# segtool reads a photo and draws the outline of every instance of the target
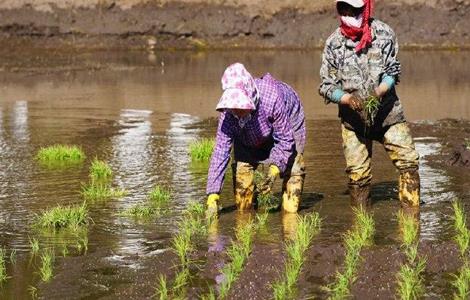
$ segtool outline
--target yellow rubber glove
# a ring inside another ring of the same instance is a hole
[[[270,177],[274,177],[274,178],[278,176],[279,174],[280,176],[280,169],[275,165],[270,165],[269,172],[270,173],[268,173]]]
[[[219,194],[210,194],[207,199],[206,205],[207,203],[207,209],[206,214],[213,215],[213,214],[217,214],[218,210],[218,203],[220,198]]]
[[[271,191],[276,178],[277,178],[280,173],[280,169],[275,165],[270,165],[269,171],[268,172],[267,177],[264,182],[260,185],[259,190],[263,195],[270,193]]]

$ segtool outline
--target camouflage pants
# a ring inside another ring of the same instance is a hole
[[[394,165],[400,171],[399,188],[400,190],[399,197],[402,202],[414,206],[419,206],[419,181],[418,166],[419,156],[415,149],[411,134],[407,123],[399,123],[389,127],[379,142],[381,142]],[[365,138],[357,135],[354,131],[348,129],[342,124],[343,148],[347,166],[346,171],[349,177],[349,184],[359,186],[368,186],[372,180],[371,168],[372,146],[372,139]]]
[[[282,188],[283,196],[283,201],[282,205],[284,210],[288,212],[296,212],[300,203],[303,187],[305,175],[305,168],[303,156],[302,154],[298,154],[295,158],[294,162],[289,166],[284,175]],[[252,208],[255,194],[254,172],[258,166],[256,165],[245,162],[237,161],[232,164],[233,172],[235,201],[238,209],[242,210]]]

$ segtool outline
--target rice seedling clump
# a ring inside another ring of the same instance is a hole
[[[127,216],[131,216],[135,218],[141,219],[150,218],[154,216],[158,216],[162,212],[164,205],[168,204],[171,198],[171,191],[168,189],[160,186],[156,186],[149,194],[147,203],[138,204],[130,208],[123,212],[123,215]]]
[[[4,248],[0,248],[0,283],[2,283],[8,279],[6,267],[6,251]]]
[[[42,281],[47,282],[53,277],[53,263],[55,259],[55,256],[52,250],[48,249],[41,256],[41,265],[39,271],[40,276]]]
[[[105,161],[99,160],[96,157],[91,164],[89,178],[90,176],[90,183],[82,185],[82,189],[81,193],[86,200],[104,200],[112,198],[118,198],[123,197],[127,195],[127,191],[123,189],[118,189],[112,188],[111,184],[113,173],[111,167]]]
[[[192,161],[205,162],[209,161],[215,146],[215,141],[216,140],[212,139],[203,138],[203,139],[192,142],[189,146],[189,150]]]
[[[90,169],[90,175],[91,183],[94,184],[103,184],[107,183],[112,179],[113,173],[111,168],[107,162],[95,158],[92,162]]]
[[[295,293],[294,288],[303,266],[305,258],[305,252],[309,247],[313,239],[318,233],[320,231],[321,221],[320,215],[316,212],[303,217],[299,217],[298,227],[292,240],[289,240],[286,244],[287,259],[286,261],[284,277],[272,285],[274,299],[278,300],[285,299],[293,299]]]
[[[80,147],[72,145],[55,145],[47,147],[42,148],[37,152],[36,158],[40,163],[53,166],[58,165],[75,164],[80,163],[84,161],[86,157],[84,153]]]
[[[454,224],[453,225],[455,233],[454,239],[459,248],[460,252],[460,256],[463,263],[458,273],[454,276],[454,280],[452,283],[456,291],[454,294],[454,299],[461,300],[467,299],[470,295],[470,270],[469,253],[470,231],[467,227],[466,222],[466,216],[462,204],[457,201],[453,202],[454,217],[453,215]]]
[[[399,215],[399,221],[402,232],[402,246],[404,250],[406,261],[401,267],[397,275],[398,283],[398,297],[403,300],[420,299],[424,292],[423,274],[426,266],[426,260],[418,256],[418,243],[419,225],[417,220],[412,216],[406,215],[401,212]]]
[[[36,217],[35,224],[36,226],[41,228],[60,229],[64,228],[69,229],[76,230],[83,226],[87,225],[89,221],[88,212],[87,206],[83,203],[82,205],[68,206],[62,206],[60,205],[44,211],[40,215]]]
[[[363,209],[354,209],[355,219],[355,223],[351,231],[350,229],[344,236],[343,241],[346,252],[343,270],[342,272],[337,272],[335,282],[327,287],[325,289],[331,293],[329,299],[345,299],[349,297],[351,284],[356,280],[357,267],[361,259],[361,250],[365,247],[370,245],[375,231],[375,224],[372,216]]]

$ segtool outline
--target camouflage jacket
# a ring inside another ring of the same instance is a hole
[[[384,22],[374,19],[371,24],[373,41],[371,47],[357,54],[354,47],[359,43],[345,37],[341,34],[339,27],[327,40],[322,59],[322,64],[320,72],[321,80],[319,92],[325,99],[326,103],[333,102],[333,92],[338,89],[354,94],[364,101],[370,94],[374,87],[378,86],[386,75],[392,76],[398,84],[400,73],[400,64],[397,58],[398,46],[394,31]],[[372,131],[380,131],[389,126],[405,121],[403,109],[393,86],[381,100],[379,108],[373,119]],[[346,127],[360,133],[366,132],[366,126],[364,113],[358,113],[344,105],[339,105],[339,116]]]

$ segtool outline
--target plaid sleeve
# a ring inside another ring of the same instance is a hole
[[[272,116],[273,122],[273,134],[274,146],[271,150],[270,155],[269,162],[276,165],[280,170],[282,174],[286,169],[289,158],[294,151],[295,143],[293,136],[292,128],[289,119],[288,111],[284,100],[279,97],[278,96],[274,104],[274,108]]]
[[[223,183],[227,167],[230,160],[230,156],[233,140],[233,131],[234,125],[232,120],[226,116],[226,111],[220,114],[216,138],[216,143],[214,151],[211,158],[207,181],[206,192],[207,194],[220,193]]]

